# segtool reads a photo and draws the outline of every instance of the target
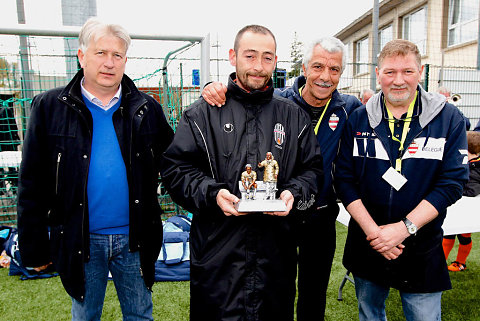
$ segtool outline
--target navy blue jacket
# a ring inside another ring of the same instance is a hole
[[[323,118],[316,136],[319,143],[321,152],[323,157],[324,179],[322,188],[316,197],[317,199],[315,208],[327,205],[332,206],[336,206],[336,196],[333,187],[332,165],[337,155],[341,134],[346,123],[349,115],[354,109],[361,105],[360,101],[352,96],[341,94],[336,90],[332,93],[332,98]],[[284,97],[293,101],[308,113],[312,119],[313,116],[309,105],[300,95],[299,90],[306,82],[305,76],[300,76],[295,79],[294,85],[282,91],[275,91],[275,94]],[[347,105],[343,97],[352,98]]]
[[[403,291],[416,293],[441,291],[451,288],[449,277],[441,244],[443,235],[442,227],[447,207],[456,202],[462,195],[463,186],[468,181],[467,147],[465,122],[457,107],[444,102],[439,94],[426,92],[419,86],[419,95],[420,113],[413,117],[402,154],[402,165],[401,172],[408,181],[398,192],[381,177],[390,167],[394,167],[397,156],[393,154],[390,130],[381,105],[383,94],[379,93],[370,99],[366,106],[356,109],[351,115],[344,131],[335,171],[336,190],[345,207],[355,200],[361,200],[375,222],[380,225],[398,222],[413,210],[422,200],[426,200],[436,208],[439,214],[435,219],[421,228],[415,236],[410,236],[403,242],[405,249],[397,259],[389,261],[372,249],[363,231],[354,219],[350,220],[343,261],[345,267],[356,275],[387,286],[391,286]]]

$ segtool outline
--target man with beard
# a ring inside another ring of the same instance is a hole
[[[428,93],[419,85],[424,67],[421,63],[419,50],[415,44],[405,40],[393,40],[385,45],[379,56],[376,72],[381,91],[368,101],[366,107],[362,106],[352,113],[343,134],[335,172],[336,191],[351,216],[342,264],[354,275],[360,320],[386,320],[385,302],[391,286],[399,290],[406,320],[441,320],[441,292],[450,289],[451,285],[442,247],[442,225],[446,215],[446,208],[461,198],[463,186],[468,181],[467,146],[465,122],[457,107],[445,102],[444,97],[436,93]]]
[[[292,102],[274,96],[271,77],[276,63],[276,41],[270,30],[259,25],[249,25],[240,30],[235,39],[234,48],[229,51],[230,62],[237,70],[229,76],[228,95],[224,108],[211,108],[204,99],[200,99],[184,112],[176,132],[173,142],[164,154],[165,160],[161,170],[162,178],[174,201],[193,213],[191,232],[191,320],[293,320],[295,293],[296,255],[295,236],[288,215],[293,207],[298,208],[303,203],[306,211],[318,191],[317,183],[322,180],[322,163],[319,147],[314,135],[308,114]],[[286,212],[260,213],[239,213],[234,206],[239,200],[240,193],[238,183],[243,170],[242,164],[258,164],[267,152],[271,152],[279,167],[277,179],[278,197],[286,203]]]
[[[327,288],[336,246],[336,236],[335,223],[339,210],[332,180],[332,167],[338,150],[341,134],[350,113],[361,104],[356,97],[341,94],[336,90],[346,63],[346,50],[344,45],[339,39],[331,37],[324,37],[313,42],[305,49],[302,68],[305,75],[297,77],[293,86],[282,91],[275,91],[277,95],[287,98],[295,103],[308,113],[322,152],[325,176],[322,186],[315,198],[315,204],[306,211],[297,216],[295,221],[298,247],[298,290],[297,317],[298,321],[309,320],[313,314],[316,319],[323,320],[325,312]],[[202,95],[210,104],[220,106],[224,103],[226,87],[220,83],[213,83],[205,87]],[[321,248],[322,255],[316,255]]]

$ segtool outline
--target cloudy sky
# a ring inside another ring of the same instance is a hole
[[[226,58],[236,32],[245,25],[254,23],[264,25],[271,29],[277,38],[279,59],[288,59],[294,32],[297,32],[299,39],[305,43],[319,36],[333,35],[339,31],[368,10],[373,6],[373,0],[319,0],[315,1],[309,0],[298,1],[290,0],[265,1],[185,0],[178,1],[146,0],[97,0],[97,11],[99,17],[122,24],[131,32],[139,33],[175,35],[191,35],[200,36],[210,33],[212,45],[218,39],[220,46],[219,51],[223,52]],[[57,28],[61,26],[61,0],[24,0],[26,19],[27,24],[44,28]],[[2,18],[0,22],[0,26],[9,27],[17,25],[16,0],[2,0]]]

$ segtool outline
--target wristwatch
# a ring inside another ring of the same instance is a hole
[[[407,218],[406,217],[402,219],[402,220],[406,227],[409,234],[412,235],[416,235],[418,229],[416,225]]]

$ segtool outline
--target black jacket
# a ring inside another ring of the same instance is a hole
[[[258,175],[257,180],[263,180],[263,170],[256,165],[265,158],[266,152],[271,151],[280,168],[277,187],[280,193],[287,188],[295,197],[294,208],[305,210],[313,204],[318,182],[322,175],[320,151],[313,132],[308,114],[289,100],[274,96],[271,81],[267,90],[247,93],[233,82],[234,73],[229,80],[226,105],[221,108],[211,107],[202,98],[185,111],[177,129],[173,142],[164,154],[165,162],[162,166],[162,178],[174,201],[194,213],[191,229],[191,320],[293,320],[293,309],[295,294],[296,246],[289,218],[255,213],[242,216],[225,216],[216,203],[216,195],[222,187],[240,197],[238,182],[246,164],[250,163]]]
[[[480,157],[475,157],[477,158],[472,159],[468,162],[469,166],[469,180],[465,186],[463,190],[463,196],[474,197],[480,194]]]
[[[89,261],[89,231],[87,195],[87,182],[92,140],[92,117],[82,98],[80,83],[84,73],[81,69],[66,87],[50,90],[35,97],[32,102],[32,108],[23,148],[18,195],[18,215],[19,245],[24,265],[32,267],[40,266],[52,261],[61,278],[66,291],[77,300],[82,301],[85,292],[83,263]],[[122,80],[122,104],[112,117],[126,168],[129,187],[130,221],[130,250],[140,252],[141,265],[145,283],[150,289],[154,281],[154,264],[158,256],[162,240],[161,212],[156,193],[158,182],[160,156],[171,141],[173,132],[166,120],[161,107],[154,99],[138,90],[130,79],[125,74]]]

